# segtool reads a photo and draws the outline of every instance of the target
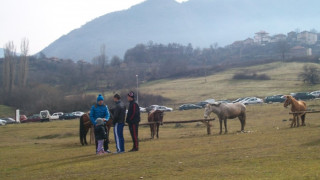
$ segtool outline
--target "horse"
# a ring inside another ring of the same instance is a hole
[[[241,123],[241,132],[244,132],[244,128],[246,123],[246,107],[244,104],[240,103],[233,103],[235,104],[229,103],[215,103],[211,104],[208,104],[205,106],[204,117],[206,120],[209,115],[210,117],[211,112],[215,113],[218,116],[220,124],[220,135],[222,132],[222,121],[224,121],[225,131],[225,135],[228,131],[227,130],[227,119],[233,119],[238,117]]]
[[[305,102],[300,100],[301,101],[296,100],[294,97],[290,96],[286,96],[285,95],[286,99],[284,103],[284,107],[288,107],[291,103],[291,111],[294,112],[299,112],[306,111],[307,107]],[[301,125],[301,126],[305,126],[305,119],[306,113],[300,113],[298,114],[293,114],[293,119],[291,124],[291,128],[296,126],[298,127],[300,126],[299,121],[299,117],[301,117],[302,124]]]
[[[88,145],[86,138],[87,134],[89,130],[89,129],[93,128],[93,124],[91,123],[89,114],[83,114],[80,118],[80,134],[79,132],[80,138],[80,143],[83,145]],[[106,122],[107,134],[107,138],[109,141],[109,135],[110,129],[113,125],[113,119],[112,110],[110,110],[110,117],[109,121]],[[93,139],[94,141],[94,137],[93,135]]]
[[[155,132],[156,134],[157,140],[159,137],[159,127],[160,123],[162,125],[163,120],[164,112],[159,110],[154,110],[156,111],[153,111],[149,113],[148,114],[148,122],[157,122],[154,124],[150,124],[151,138],[151,139],[155,139],[154,138]]]

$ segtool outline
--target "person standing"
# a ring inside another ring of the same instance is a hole
[[[91,107],[90,114],[90,120],[95,127],[96,125],[96,119],[98,118],[102,118],[104,121],[104,125],[103,125],[107,134],[107,137],[108,137],[108,133],[109,133],[107,128],[106,127],[106,121],[108,121],[110,117],[109,111],[107,105],[104,104],[104,99],[102,95],[100,93],[97,98],[97,103]],[[108,138],[105,139],[104,140],[104,148],[105,152],[110,153],[108,146],[109,140]],[[95,140],[96,146],[96,150],[98,145],[98,144],[97,140]]]
[[[120,95],[116,94],[114,96],[115,107],[113,110],[113,112],[114,136],[115,139],[117,152],[115,153],[121,153],[125,152],[123,132],[125,119],[126,109],[125,105],[122,103]]]
[[[139,106],[135,101],[134,91],[133,93],[132,91],[128,93],[127,98],[127,99],[129,103],[128,113],[127,114],[126,121],[128,124],[129,128],[133,143],[133,148],[128,152],[132,152],[140,150],[139,149],[138,130],[138,128],[140,120],[140,110]]]
[[[106,137],[106,133],[104,125],[104,122],[102,118],[97,118],[96,122],[96,126],[94,128],[95,139],[96,139],[98,145],[97,146],[96,154],[99,155],[103,154],[105,153],[103,145],[104,144],[104,140]]]

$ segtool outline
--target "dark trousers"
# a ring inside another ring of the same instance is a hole
[[[108,129],[105,125],[104,127],[106,132],[107,139],[104,139],[104,144],[103,142],[104,149],[105,151],[109,149],[108,147],[109,141],[109,134]],[[95,139],[96,151],[98,146],[98,141],[96,140]]]
[[[134,124],[130,124],[132,123],[128,124],[129,128],[133,143],[133,149],[134,149],[138,150],[139,148],[138,132],[139,123],[138,125],[138,123]]]
[[[114,137],[115,139],[117,152],[123,152],[125,151],[124,144],[124,137],[123,135],[124,123],[115,123],[113,130],[114,130]]]

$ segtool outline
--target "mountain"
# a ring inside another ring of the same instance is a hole
[[[221,46],[229,44],[234,41],[253,37],[255,32],[264,30],[272,34],[279,33],[285,33],[300,28],[308,30],[313,28],[320,29],[318,19],[320,12],[317,8],[320,4],[320,1],[312,0],[302,1],[280,0],[240,0],[190,0],[183,3],[179,3],[173,0],[147,0],[142,3],[134,6],[126,10],[110,13],[97,18],[61,37],[41,51],[48,57],[69,58],[75,60],[83,59],[89,61],[95,56],[99,55],[100,47],[102,44],[106,44],[106,53],[109,57],[114,55],[123,56],[126,50],[134,46],[139,43],[147,43],[150,41],[166,44],[172,42],[184,44],[192,43],[193,47],[207,47],[216,42]]]

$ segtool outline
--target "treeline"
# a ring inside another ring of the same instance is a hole
[[[229,47],[221,48],[216,44],[204,49],[195,48],[190,44],[186,46],[174,43],[165,45],[161,44],[155,44],[151,42],[147,44],[139,44],[127,51],[122,59],[116,56],[109,58],[105,51],[105,45],[101,45],[100,54],[93,58],[91,62],[87,62],[83,60],[74,61],[69,59],[48,58],[42,52],[35,56],[28,56],[28,43],[25,39],[21,44],[21,55],[16,55],[16,49],[11,41],[5,47],[5,57],[0,60],[0,68],[2,71],[0,81],[0,104],[21,108],[29,113],[37,112],[44,109],[64,112],[78,110],[86,111],[90,105],[95,102],[95,97],[87,94],[93,94],[109,92],[118,92],[123,89],[131,90],[135,90],[137,83],[140,84],[148,81],[166,78],[174,78],[185,77],[204,76],[231,68],[263,64],[276,61],[289,61],[318,62],[318,57],[313,56],[309,57],[284,59],[280,52],[276,53],[276,46],[251,46],[243,47],[239,55],[239,49]],[[145,106],[153,104],[160,104],[170,101],[159,95],[144,94],[140,96],[139,103]],[[259,77],[256,75],[240,75],[236,78],[258,79],[267,77]],[[268,53],[279,58],[274,57],[261,56]]]

